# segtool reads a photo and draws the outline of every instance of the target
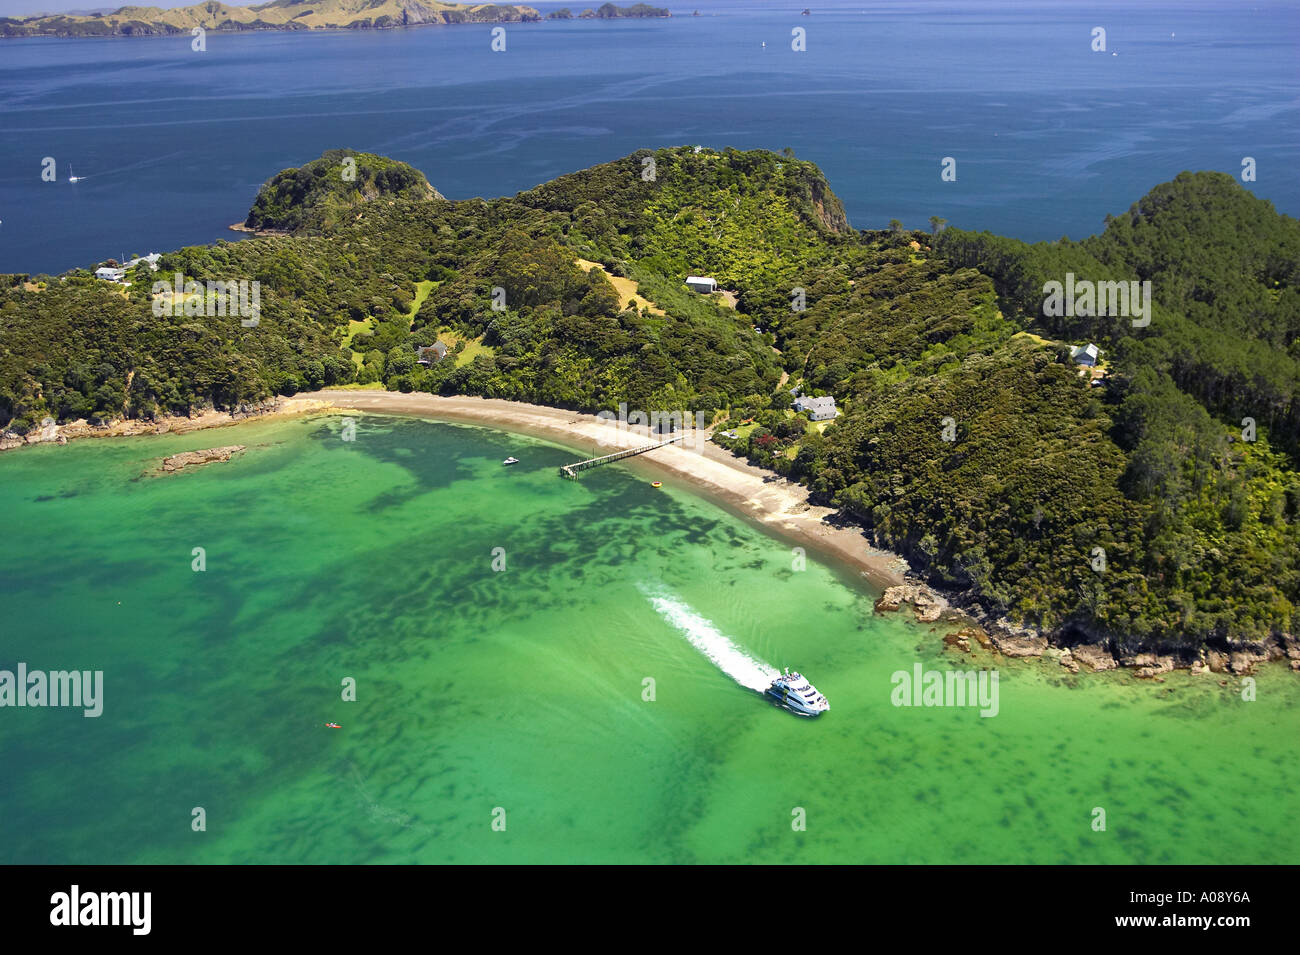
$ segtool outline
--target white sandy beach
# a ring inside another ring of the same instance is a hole
[[[902,582],[906,564],[898,556],[872,548],[859,527],[837,527],[826,520],[837,512],[832,509],[808,504],[808,490],[773,473],[753,466],[688,430],[686,440],[621,462],[639,472],[668,483],[683,482],[732,511],[805,547],[852,566],[875,587],[882,589]],[[386,414],[404,414],[467,423],[546,438],[581,452],[574,460],[655,442],[647,427],[612,424],[593,415],[506,400],[367,390],[331,389],[301,394],[287,403],[287,412],[334,409]]]

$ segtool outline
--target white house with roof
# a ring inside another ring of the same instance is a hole
[[[1072,349],[1072,358],[1075,363],[1082,366],[1092,367],[1097,364],[1099,357],[1099,349],[1094,343],[1088,343],[1090,344],[1078,346]]]
[[[838,413],[834,396],[814,397],[800,396],[795,399],[793,406],[796,413],[804,412],[808,414],[810,420],[814,421],[831,420],[837,417]]]
[[[422,346],[417,348],[417,363],[427,365],[435,363],[445,358],[449,350],[446,344],[439,340],[428,346]]]
[[[710,277],[696,276],[687,276],[685,284],[694,291],[701,294],[710,294],[717,291],[717,284],[716,280]]]
[[[133,268],[142,262],[147,263],[153,271],[157,271],[158,267],[158,263],[161,257],[161,253],[155,252],[147,255],[135,258],[126,263],[126,268]]]
[[[126,273],[141,263],[147,264],[152,271],[157,271],[159,267],[158,263],[161,257],[161,253],[155,252],[144,256],[140,256],[124,262],[121,266],[102,266],[95,271],[96,278],[122,284],[131,284],[126,281]]]

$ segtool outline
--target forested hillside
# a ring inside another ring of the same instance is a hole
[[[330,229],[360,203],[378,200],[442,198],[419,171],[406,164],[372,154],[346,150],[330,150],[318,159],[299,167],[284,170],[267,182],[259,192],[244,223],[245,228],[257,231],[298,231],[309,227],[319,230]]]
[[[1133,579],[1117,592],[1112,579],[1083,605],[1090,617],[1124,633],[1150,633],[1165,643],[1181,638],[1195,645],[1209,636],[1255,636],[1290,632],[1300,580],[1300,482],[1295,471],[1300,450],[1300,303],[1300,224],[1255,198],[1224,173],[1186,173],[1154,189],[1121,216],[1108,218],[1105,233],[1085,240],[1030,246],[1000,237],[945,231],[938,248],[954,264],[976,266],[995,280],[1003,310],[1019,324],[1051,337],[1097,341],[1109,354],[1110,373],[1099,412],[1109,421],[1108,435],[1124,456],[1114,484],[1132,512],[1128,522],[1096,537],[1122,541],[1123,564],[1109,564]],[[1043,284],[1068,274],[1096,279],[1150,281],[1154,305],[1148,326],[1103,316],[1051,317],[1043,315]]]
[[[447,201],[406,165],[343,150],[272,178],[257,198],[247,224],[290,232],[165,254],[156,273],[138,265],[128,290],[80,271],[59,277],[6,276],[0,296],[0,425],[22,433],[43,419],[148,417],[336,384],[483,395],[575,408],[705,411],[735,452],[806,483],[931,577],[999,616],[1074,639],[1183,653],[1290,635],[1300,588],[1300,373],[1300,226],[1222,174],[1185,174],[1155,189],[1090,240],[1030,245],[982,233],[854,232],[820,171],[791,155],[684,148],[640,152],[503,199]],[[251,328],[234,316],[154,316],[151,285],[184,279],[260,282],[261,319]],[[1151,281],[1151,321],[1045,311],[1044,286],[1069,274],[1083,281]],[[791,408],[793,388],[838,399],[836,421],[815,423]],[[727,294],[700,296],[683,286],[686,274],[709,274]],[[1098,366],[1080,370],[1071,349],[1091,341],[1101,348]],[[449,353],[431,360],[418,349],[438,341]],[[349,156],[360,170],[355,180],[340,175]]]

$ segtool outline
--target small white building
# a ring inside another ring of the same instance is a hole
[[[435,341],[431,346],[422,346],[417,348],[417,363],[428,365],[433,364],[445,358],[448,353],[448,348],[446,344],[440,341]]]
[[[837,417],[838,413],[834,396],[816,397],[801,396],[795,399],[793,407],[796,413],[806,412],[812,421],[832,420]]]
[[[158,263],[161,257],[161,253],[155,252],[144,256],[135,258],[126,263],[126,268],[133,268],[142,262],[147,263],[153,271],[157,271],[158,267]]]
[[[717,291],[717,282],[713,278],[698,276],[688,276],[685,283],[690,288],[694,291],[701,294],[710,294]]]
[[[1091,367],[1096,365],[1099,357],[1099,348],[1094,344],[1090,343],[1086,345],[1075,347],[1072,351],[1072,358],[1076,364],[1083,366]]]
[[[95,277],[103,280],[121,283],[125,281],[125,269],[105,266],[96,270]]]

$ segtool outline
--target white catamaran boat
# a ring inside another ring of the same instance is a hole
[[[799,715],[814,717],[830,709],[828,701],[807,679],[797,672],[791,673],[787,667],[785,672],[775,678],[766,692],[777,704]]]
[[[505,466],[511,465],[519,463],[519,459],[512,456],[504,460],[502,463]]]

